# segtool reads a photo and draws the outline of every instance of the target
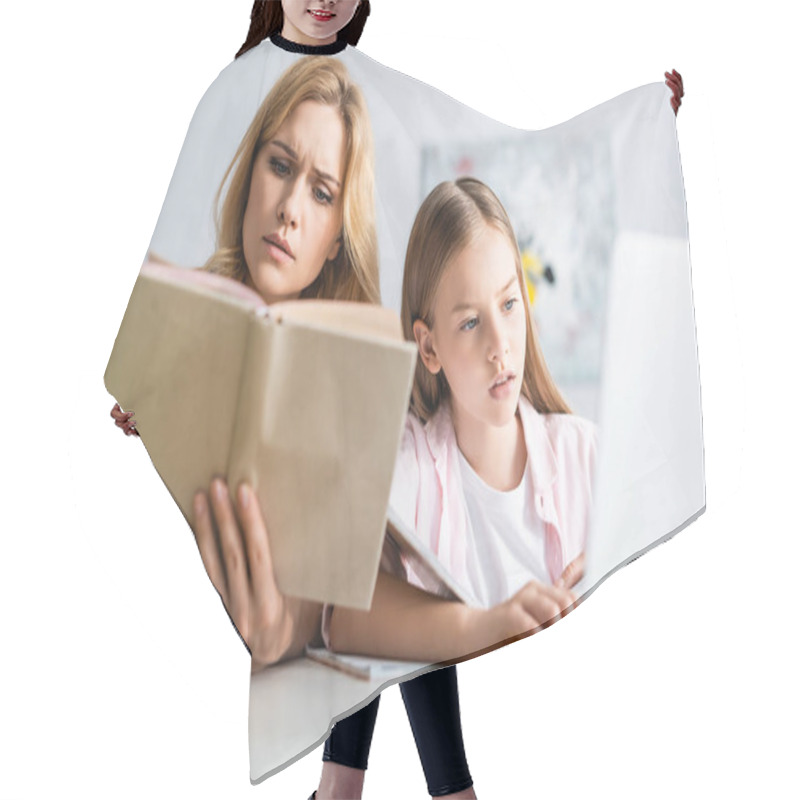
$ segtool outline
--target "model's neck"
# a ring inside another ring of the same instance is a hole
[[[519,485],[523,476],[527,460],[527,452],[521,420],[518,412],[507,425],[501,426],[490,425],[471,418],[465,412],[452,408],[453,422],[458,447],[476,474],[489,486],[500,491],[510,491]]]
[[[333,55],[342,52],[347,46],[347,41],[343,39],[324,40],[324,44],[319,40],[312,39],[301,34],[304,41],[294,40],[287,37],[283,34],[273,34],[270,38],[272,44],[286,51],[306,55]],[[312,43],[305,43],[306,39]]]

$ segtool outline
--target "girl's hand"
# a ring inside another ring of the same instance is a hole
[[[566,589],[561,587],[546,585],[532,580],[505,602],[486,611],[483,624],[478,624],[473,634],[479,637],[475,651],[507,643],[513,639],[522,638],[550,625],[565,615],[576,603],[576,596]],[[482,637],[484,644],[479,644]]]
[[[111,416],[115,421],[115,425],[121,429],[128,436],[132,435],[139,436],[134,418],[134,412],[123,412],[117,402],[111,410]]]
[[[672,91],[672,97],[670,100],[671,105],[676,116],[681,105],[681,100],[684,95],[683,81],[680,73],[673,69],[671,72],[665,72],[666,84]]]
[[[256,497],[251,488],[244,484],[239,487],[235,512],[232,505],[226,483],[220,479],[214,479],[209,489],[210,503],[205,493],[199,492],[194,499],[194,530],[200,554],[209,577],[220,595],[230,617],[251,652],[254,670],[288,657],[301,654],[305,645],[319,629],[321,605],[285,596],[280,591],[275,580],[266,526]]]
[[[579,556],[567,565],[558,581],[556,581],[555,586],[561,588],[571,589],[584,577],[585,563],[585,554],[581,553]]]

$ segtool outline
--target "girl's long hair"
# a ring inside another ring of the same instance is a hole
[[[352,81],[346,68],[339,60],[322,56],[308,56],[300,59],[283,73],[259,108],[226,172],[217,195],[217,249],[204,268],[210,271],[244,282],[248,274],[243,248],[242,225],[249,195],[253,165],[261,148],[270,141],[288,116],[304,101],[313,101],[333,107],[340,112],[345,131],[346,155],[342,192],[343,214],[342,244],[336,257],[326,262],[317,279],[301,293],[300,297],[379,303],[380,299],[377,241],[374,213],[374,151],[371,125],[362,92]]]
[[[516,270],[523,298],[527,299],[518,244],[508,215],[497,197],[485,184],[475,178],[462,178],[454,182],[441,183],[429,194],[418,211],[410,236],[406,257],[403,283],[401,318],[406,339],[414,341],[413,323],[421,319],[431,330],[435,323],[432,312],[438,287],[445,270],[462,251],[471,244],[486,225],[492,226],[506,237],[515,254]],[[526,323],[526,348],[522,387],[521,391],[539,413],[570,413],[570,409],[557,388],[547,368],[531,319],[528,302],[524,300]],[[449,398],[450,390],[442,370],[433,376],[418,357],[411,399],[411,409],[423,423],[432,417],[443,401]]]
[[[250,27],[245,41],[236,54],[236,58],[242,55],[276,33],[280,34],[283,28],[284,20],[282,6],[280,0],[255,0],[251,13]],[[370,12],[370,0],[361,0],[359,5],[352,19],[338,34],[337,38],[346,40],[349,45],[356,46],[362,33]]]

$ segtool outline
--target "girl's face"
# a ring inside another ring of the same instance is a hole
[[[338,32],[348,24],[354,15],[358,5],[358,0],[281,0],[284,19],[282,35],[286,38],[299,44],[312,45],[330,44],[336,41]]]
[[[499,427],[514,421],[523,379],[526,344],[526,308],[517,273],[515,252],[505,235],[487,224],[475,242],[464,249],[443,272],[433,305],[433,327],[429,329],[421,320],[414,323],[414,332],[424,364],[433,375],[442,369],[450,388],[452,409],[456,425],[477,424]]]
[[[254,161],[242,232],[244,256],[248,271],[248,284],[257,290],[267,302],[294,299],[318,277],[326,261],[335,258],[341,245],[342,217],[342,189],[346,160],[345,131],[339,110],[313,101],[305,101],[296,107],[269,141],[261,147]]]

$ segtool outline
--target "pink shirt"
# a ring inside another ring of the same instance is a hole
[[[531,481],[535,509],[545,533],[545,559],[551,581],[555,582],[561,575],[565,567],[583,551],[590,523],[592,506],[592,484],[596,455],[596,428],[593,423],[570,414],[539,414],[525,398],[520,398],[519,409],[528,456],[527,480]],[[449,411],[445,405],[424,425],[413,415],[409,413],[396,464],[390,503],[395,512],[439,558],[457,581],[467,583],[466,560],[468,525],[466,505],[458,460],[458,447]]]
[[[568,564],[584,550],[591,520],[593,475],[595,467],[597,432],[592,422],[570,414],[539,414],[525,398],[520,397],[519,408],[528,456],[527,479],[532,482],[535,509],[545,532],[545,558],[551,582],[555,582]],[[390,506],[435,554],[458,582],[469,586],[466,567],[467,512],[458,459],[458,447],[449,411],[444,404],[425,426],[409,412],[396,463],[390,499]],[[323,611],[321,631],[325,645],[330,648],[330,625],[333,606],[326,605]],[[381,567],[395,573],[405,571],[385,549]],[[404,577],[415,584],[411,570],[406,569]]]

